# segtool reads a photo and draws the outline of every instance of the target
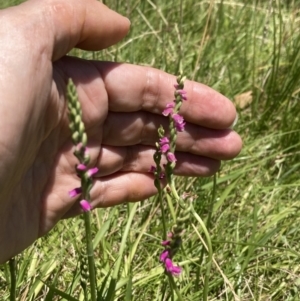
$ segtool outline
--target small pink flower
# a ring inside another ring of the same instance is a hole
[[[163,240],[161,244],[164,246],[170,245],[170,241],[169,240],[165,240],[164,242]]]
[[[87,167],[85,167],[87,166],[83,164],[79,164],[76,166],[77,170],[84,171],[85,171]]]
[[[169,144],[169,140],[168,137],[162,137],[161,139],[160,137],[159,143],[160,145]]]
[[[181,123],[180,124],[184,122],[184,119],[181,115],[177,114],[173,114],[172,116],[173,120],[177,123]]]
[[[156,173],[157,169],[155,166],[151,166],[148,172],[155,173]],[[162,171],[159,175],[159,179],[161,179],[165,178],[165,175]]]
[[[185,95],[188,93],[186,91],[182,89],[178,89],[177,92],[177,93],[181,95]]]
[[[81,200],[80,203],[82,210],[86,212],[91,210],[92,208],[89,202],[85,200]]]
[[[161,172],[159,176],[159,179],[164,179],[165,177],[165,173]]]
[[[166,153],[170,148],[169,144],[165,144],[160,147],[160,152],[162,153]]]
[[[169,251],[168,250],[164,250],[161,254],[159,258],[160,261],[163,262],[166,260],[166,257],[167,259],[169,255]]]
[[[170,231],[167,235],[168,238],[172,238],[173,237],[173,233],[171,232]]]
[[[167,116],[173,113],[173,110],[175,106],[175,103],[173,102],[171,102],[167,104],[164,111],[163,110],[162,115]]]
[[[180,90],[176,90],[177,94],[179,94],[183,100],[187,100],[186,94],[188,93],[184,90],[182,89],[178,89]]]
[[[175,124],[175,126],[178,132],[183,132],[185,127],[185,122],[181,124]]]
[[[149,172],[154,173],[156,172],[156,167],[152,165],[151,166],[149,170]]]
[[[160,148],[160,152],[165,153],[170,149],[169,141],[168,137],[162,137],[164,138],[160,138],[159,142]]]
[[[177,160],[175,156],[172,152],[168,152],[167,155],[167,160],[171,163],[178,161]]]
[[[81,195],[82,189],[81,187],[76,187],[78,188],[75,188],[70,191],[69,192],[69,196],[71,197],[75,197],[79,195],[80,193]]]
[[[165,265],[166,271],[170,273],[174,276],[179,276],[182,270],[181,267],[177,266],[175,266],[170,258],[166,258],[164,262],[165,262]]]
[[[181,115],[177,114],[173,114],[172,117],[175,123],[175,128],[176,126],[177,131],[181,132],[184,131],[185,124],[186,124],[183,117]]]
[[[87,172],[88,177],[91,177],[95,175],[95,174],[100,170],[96,167],[89,169]]]

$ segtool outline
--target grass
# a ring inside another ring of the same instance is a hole
[[[132,26],[128,37],[117,45],[99,53],[90,53],[74,50],[73,54],[83,57],[127,62],[151,66],[177,74],[180,61],[187,76],[215,88],[235,101],[239,112],[239,121],[236,128],[244,140],[243,152],[235,159],[224,163],[217,177],[216,197],[213,196],[213,178],[178,179],[178,190],[188,192],[194,199],[195,209],[209,228],[213,250],[213,260],[208,285],[208,300],[300,300],[300,262],[299,167],[300,60],[299,56],[300,36],[299,23],[300,1],[247,1],[238,0],[194,1],[106,0],[106,4],[130,18]],[[99,300],[177,300],[158,261],[160,237],[162,232],[157,197],[137,204],[127,204],[108,209],[99,209],[94,212],[95,251],[97,260],[98,283],[105,298]],[[81,300],[79,256],[83,238],[82,221],[78,218],[61,221],[54,230],[17,257],[17,292],[20,300],[71,300],[61,292]],[[175,258],[184,269],[184,273],[176,282],[184,300],[202,300],[206,269],[209,264],[205,237],[197,220],[193,220],[187,230],[187,238],[183,245],[183,251]],[[0,266],[0,300],[9,300],[9,266]],[[112,276],[119,263],[122,269],[114,283]],[[0,6],[5,7],[15,1],[6,0]]]

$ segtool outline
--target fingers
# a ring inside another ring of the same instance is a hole
[[[100,135],[99,127],[96,126],[100,124],[103,131],[102,143],[111,146],[149,145],[154,146],[157,139],[157,129],[162,124],[167,132],[168,126],[168,118],[164,117],[161,113],[167,103],[173,99],[175,77],[161,71],[133,65],[102,62],[92,62],[86,63],[85,61],[68,57],[60,61],[65,74],[74,78],[78,84],[78,92],[82,105],[84,116],[90,116],[85,118],[87,128],[93,127],[96,131],[92,134]],[[189,152],[197,155],[209,157],[218,160],[226,160],[235,157],[241,150],[242,142],[238,134],[232,130],[228,129],[233,122],[236,116],[235,108],[227,98],[210,88],[194,82],[188,82],[187,89],[188,100],[184,102],[181,111],[187,122],[184,132],[178,133],[177,150],[183,152]],[[149,69],[156,80],[146,80]]]
[[[89,74],[89,79],[86,92],[96,90],[96,82],[97,77],[101,79],[105,88],[100,95],[94,95],[94,99],[98,99],[103,98],[103,94],[107,95],[109,110],[115,112],[134,112],[141,111],[150,112],[161,116],[166,104],[174,100],[174,84],[176,81],[176,77],[156,69],[128,64],[122,64],[106,62],[89,62],[88,64],[83,60],[77,60],[70,58],[63,58],[64,66],[64,72],[69,76],[77,77],[79,82],[86,83],[86,74]],[[232,125],[236,117],[236,111],[231,101],[224,96],[212,89],[202,84],[190,81],[186,81],[185,88],[188,100],[183,103],[180,113],[183,115],[186,121],[201,126],[214,129],[227,129]],[[90,71],[94,68],[98,69],[98,74],[93,71],[95,77],[90,77]]]
[[[27,13],[31,12],[30,19],[35,17],[41,22],[43,22],[40,39],[48,39],[47,45],[50,45],[52,57],[54,61],[60,58],[70,51],[72,48],[77,47],[87,50],[100,50],[116,43],[126,35],[129,29],[130,22],[127,18],[123,17],[110,9],[98,1],[94,0],[70,0],[66,1],[62,0],[33,0],[23,4],[27,6]],[[53,42],[49,44],[49,38]]]
[[[91,202],[92,208],[101,207],[109,207],[124,203],[125,202],[135,202],[144,200],[156,194],[157,190],[154,184],[153,176],[151,174],[133,173],[124,173],[120,172],[120,173],[110,176],[103,178],[100,180],[95,180],[94,185],[91,192]],[[79,203],[75,203],[64,215],[63,218],[68,218],[82,213]]]
[[[120,64],[104,62],[94,62],[104,80],[105,87],[109,97],[109,107],[111,111],[118,112],[133,112],[141,110],[161,115],[161,114],[167,103],[173,101],[174,97],[174,88],[173,86],[176,82],[176,77],[156,69],[126,64]],[[188,100],[184,102],[181,109],[181,113],[187,121],[199,125],[215,129],[225,129],[230,127],[233,123],[236,117],[236,111],[232,103],[224,96],[212,89],[202,84],[190,81],[186,81],[185,86]]]
[[[96,177],[104,177],[121,171],[126,172],[149,173],[151,165],[155,165],[153,157],[155,149],[147,146],[137,145],[138,146],[119,147],[107,146],[103,146],[100,156],[98,158],[96,165],[99,169]],[[177,163],[174,172],[176,175],[187,176],[209,176],[217,172],[220,166],[220,161],[206,157],[189,154],[182,152],[176,152]],[[161,163],[162,166],[168,162],[163,155]]]
[[[91,194],[92,203],[93,207],[106,207],[115,205],[130,201],[138,201],[143,200],[157,193],[153,183],[154,181],[153,174],[149,171],[152,164],[154,164],[153,160],[154,148],[140,145],[128,147],[124,147],[102,146],[99,156],[99,147],[91,140],[88,145],[89,152],[92,158],[93,163],[91,166],[99,167],[99,172],[95,175],[95,179]],[[66,144],[61,155],[57,157],[57,167],[50,176],[44,195],[46,196],[43,202],[43,216],[48,216],[45,220],[41,218],[40,231],[40,235],[47,233],[57,221],[63,217],[69,217],[81,213],[81,210],[77,200],[68,196],[68,191],[80,186],[80,180],[74,172],[77,161],[73,154],[73,148],[71,144]],[[180,152],[176,152],[177,160],[178,160],[174,171],[175,175],[190,176],[208,176],[213,174],[219,169],[220,161],[200,156]],[[165,157],[161,163],[166,163]]]
[[[134,113],[109,113],[103,128],[104,133],[102,142],[107,145],[116,146],[127,146],[140,144],[145,145],[150,145],[154,146],[158,139],[157,129],[161,124],[166,130],[167,135],[168,123],[168,118],[154,114],[143,112],[136,112]],[[184,131],[178,133],[176,150],[180,151],[208,157],[218,160],[226,160],[234,158],[240,151],[242,146],[242,142],[240,136],[234,131],[229,129],[219,130],[211,129],[189,123],[187,123]]]

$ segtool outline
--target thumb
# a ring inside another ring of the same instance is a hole
[[[92,50],[97,51],[108,47],[116,43],[126,35],[129,29],[130,23],[128,19],[111,10],[103,4],[95,0],[33,0],[24,4],[35,6],[34,11],[45,15],[44,30],[49,31],[43,36],[52,39],[52,60],[54,61],[60,58],[70,51],[72,48],[77,47],[86,50]]]

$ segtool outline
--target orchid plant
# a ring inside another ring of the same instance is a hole
[[[193,203],[184,201],[184,198],[179,196],[176,189],[174,174],[174,170],[177,160],[175,155],[177,134],[184,131],[186,123],[182,115],[180,115],[180,109],[184,101],[187,101],[187,94],[184,88],[185,77],[180,74],[175,85],[174,100],[168,103],[161,114],[169,118],[169,127],[167,131],[161,125],[158,130],[159,141],[156,144],[156,150],[154,156],[155,165],[151,166],[150,170],[154,175],[154,183],[158,191],[161,208],[164,231],[162,244],[164,248],[158,259],[163,263],[166,274],[172,278],[172,276],[178,276],[182,273],[182,268],[173,262],[173,258],[179,249],[180,249],[186,221],[190,218]],[[72,139],[74,146],[74,154],[78,160],[78,164],[75,165],[76,172],[81,181],[81,185],[69,191],[69,196],[73,198],[78,197],[80,206],[82,208],[86,234],[86,252],[87,256],[81,256],[82,286],[84,290],[86,300],[96,301],[97,297],[97,292],[95,270],[91,232],[91,202],[90,193],[93,183],[93,177],[98,171],[98,167],[89,167],[90,159],[87,143],[88,139],[82,119],[82,113],[80,103],[78,99],[75,86],[71,79],[68,84],[68,96],[69,124],[72,134]],[[163,201],[163,194],[168,193],[176,204],[178,209],[176,220],[174,220],[172,229],[167,235],[167,231]],[[89,279],[90,289],[90,298],[88,292],[86,279]],[[163,189],[162,181],[167,180],[167,189]],[[162,158],[164,155],[167,163],[162,166]],[[165,131],[170,133],[166,136]]]
[[[185,120],[180,114],[180,109],[183,101],[187,101],[187,94],[184,88],[185,77],[181,75],[177,78],[177,83],[175,84],[174,101],[168,103],[161,114],[169,118],[169,136],[165,136],[165,129],[161,126],[158,130],[159,142],[156,143],[156,150],[154,157],[155,166],[151,166],[150,171],[154,173],[155,178],[154,183],[157,189],[161,206],[162,218],[164,226],[164,238],[168,237],[161,242],[165,249],[160,255],[159,260],[163,263],[166,273],[172,276],[179,276],[183,269],[173,263],[173,258],[181,246],[182,239],[181,237],[184,231],[184,224],[189,217],[192,204],[190,203],[185,203],[183,199],[178,195],[174,179],[174,170],[177,160],[175,154],[177,134],[179,132],[183,132],[186,124]],[[175,201],[179,208],[178,214],[171,231],[167,235],[165,216],[163,202],[163,193],[170,193],[173,200]],[[168,189],[163,190],[161,183],[162,178],[167,178]],[[167,163],[162,168],[161,164],[162,156],[166,156]]]
[[[68,85],[68,98],[69,124],[72,134],[72,139],[74,146],[74,154],[78,160],[78,164],[75,166],[76,172],[81,181],[81,186],[73,189],[69,192],[69,196],[73,198],[78,196],[80,199],[79,203],[83,211],[83,217],[85,226],[86,240],[86,258],[82,255],[80,258],[81,262],[81,284],[83,288],[86,300],[96,301],[97,295],[96,278],[93,245],[91,231],[91,211],[92,207],[90,203],[90,191],[93,185],[93,176],[98,172],[98,168],[96,167],[89,168],[90,158],[89,152],[87,146],[88,139],[82,119],[82,112],[79,100],[77,95],[76,88],[72,80],[70,78]],[[88,292],[86,283],[86,279],[89,279],[90,289],[90,299],[88,296]],[[88,267],[86,270],[86,264]],[[87,264],[86,263],[86,259],[87,257]]]

